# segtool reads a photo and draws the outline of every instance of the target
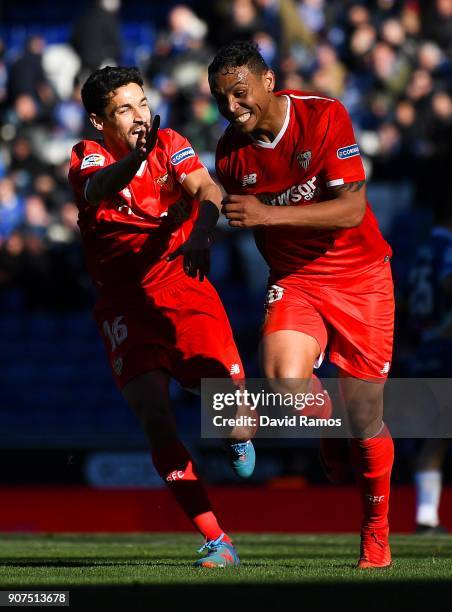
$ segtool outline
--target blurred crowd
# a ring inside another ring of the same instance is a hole
[[[84,268],[77,227],[77,211],[66,179],[71,148],[80,138],[94,135],[87,122],[80,98],[81,85],[92,70],[105,65],[133,63],[142,68],[151,109],[162,116],[162,126],[170,126],[187,136],[208,168],[213,171],[215,146],[225,126],[209,93],[206,68],[218,47],[235,39],[254,39],[266,60],[276,71],[278,88],[313,90],[340,98],[350,111],[366,165],[370,198],[387,239],[393,240],[398,217],[412,210],[428,211],[431,222],[451,204],[447,176],[452,164],[452,0],[334,0],[218,0],[214,2],[164,3],[154,22],[128,25],[120,0],[100,0],[80,8],[79,18],[69,25],[66,40],[47,41],[45,23],[35,23],[33,31],[21,48],[9,48],[7,35],[0,45],[0,307],[19,307],[38,309],[77,310],[91,304],[92,294]],[[247,234],[230,232],[222,225],[213,274],[220,286],[243,285],[252,293],[265,284],[265,270]],[[1,32],[8,32],[8,23],[3,23]]]

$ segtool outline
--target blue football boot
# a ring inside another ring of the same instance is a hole
[[[225,534],[223,533],[215,540],[207,540],[204,544],[198,551],[199,554],[207,550],[207,554],[203,557],[195,562],[195,567],[216,568],[223,568],[227,566],[236,566],[240,565],[240,560],[236,551],[232,544],[223,541]]]

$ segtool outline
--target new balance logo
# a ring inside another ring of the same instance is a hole
[[[236,363],[235,363],[231,365],[230,370],[230,375],[233,375],[240,374],[241,368],[240,370],[240,365]]]
[[[386,361],[383,367],[380,371],[380,374],[384,375],[389,373],[391,363]]]
[[[256,184],[257,180],[257,176],[256,172],[251,174],[245,175],[244,176],[242,180],[242,187],[246,187],[248,185],[252,185]]]

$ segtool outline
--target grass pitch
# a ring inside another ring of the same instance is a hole
[[[364,571],[355,569],[359,548],[358,535],[303,535],[275,534],[265,535],[243,534],[233,537],[242,561],[242,567],[211,570],[192,568],[201,541],[196,535],[176,534],[152,534],[118,535],[103,534],[99,535],[59,535],[37,536],[4,535],[0,537],[0,590],[66,590],[70,592],[71,609],[90,610],[152,610],[159,603],[166,610],[235,610],[237,606],[261,610],[275,606],[298,610],[323,610],[342,601],[349,609],[382,610],[386,605],[388,610],[436,608],[433,603],[452,594],[452,536],[435,537],[393,536],[391,540],[394,562],[390,569]]]

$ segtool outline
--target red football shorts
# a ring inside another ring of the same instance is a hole
[[[393,284],[389,260],[385,259],[360,276],[345,279],[330,277],[327,282],[308,278],[283,280],[274,285],[270,285],[267,293],[266,312],[262,333],[267,335],[280,330],[293,330],[302,332],[315,338],[319,344],[321,357],[328,344],[330,361],[352,376],[363,379],[385,379],[389,372],[392,356],[394,317],[394,299]]]
[[[106,303],[101,300],[94,310],[95,319],[103,338],[116,384],[121,389],[134,378],[143,373],[157,369],[164,369],[184,387],[190,389],[199,388],[201,378],[221,378],[230,377],[237,380],[244,379],[243,366],[233,337],[229,321],[217,292],[206,278],[203,282],[186,276],[156,291],[149,290],[139,299],[122,299]]]

